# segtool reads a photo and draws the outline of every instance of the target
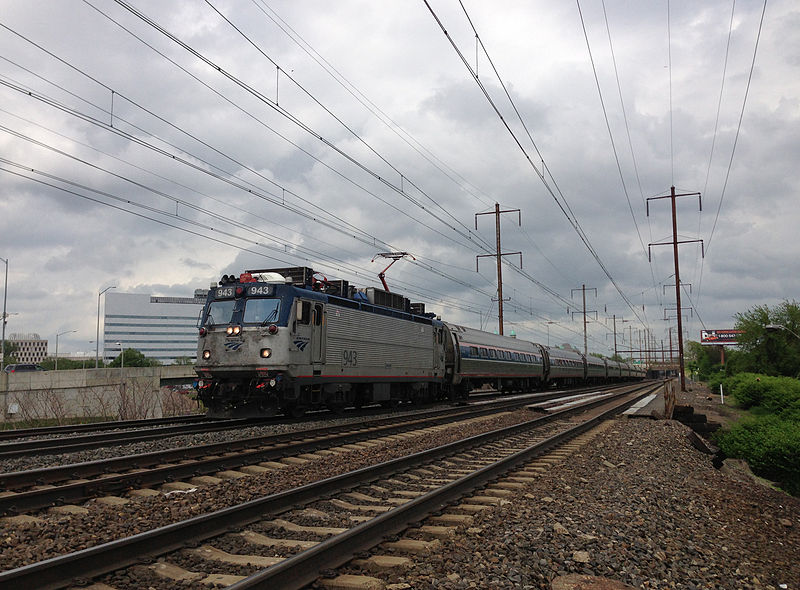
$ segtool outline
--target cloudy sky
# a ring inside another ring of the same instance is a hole
[[[416,258],[399,261],[386,273],[390,288],[423,302],[445,320],[497,330],[496,267],[492,258],[475,258],[495,252],[495,216],[475,214],[520,209],[502,215],[502,252],[519,254],[504,256],[505,331],[539,342],[583,344],[581,286],[586,285],[590,351],[613,353],[612,315],[618,318],[618,346],[624,350],[645,326],[659,344],[675,334],[675,282],[671,246],[652,246],[672,239],[670,199],[646,200],[676,192],[702,194],[677,199],[681,270],[687,334],[698,340],[700,328],[733,328],[735,313],[793,298],[800,292],[797,196],[800,186],[800,9],[793,0],[774,0],[765,7],[761,1],[693,1],[553,0],[484,2],[459,0],[311,1],[1,0],[0,22],[0,257],[8,259],[8,333],[36,332],[53,343],[60,332],[60,351],[93,351],[99,290],[114,285],[117,291],[186,296],[231,272],[301,264],[361,286],[379,286],[377,275],[388,262],[376,253],[405,250]]]

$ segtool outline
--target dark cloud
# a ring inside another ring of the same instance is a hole
[[[705,261],[694,244],[681,246],[681,274],[698,309],[688,326],[730,327],[735,313],[763,303],[775,303],[799,290],[800,281],[788,272],[800,255],[795,238],[800,80],[798,12],[789,0],[770,3],[733,165],[728,171],[762,3],[738,2],[716,138],[714,132],[731,4],[672,6],[672,109],[670,113],[665,14],[641,3],[606,6],[628,122],[623,118],[601,9],[582,7],[617,154],[612,148],[576,8],[565,4],[466,5],[542,156],[533,148],[483,55],[475,59],[475,38],[457,4],[434,6],[524,147],[530,162],[512,139],[424,7],[343,2],[330,12],[303,1],[279,8],[281,16],[343,76],[340,85],[254,5],[219,7],[281,67],[282,74],[205,5],[141,3],[142,10],[262,95],[254,96],[115,5],[101,9],[205,83],[199,82],[86,5],[12,3],[4,7],[4,24],[42,45],[95,80],[46,55],[7,31],[0,32],[1,75],[97,120],[96,125],[1,85],[0,124],[112,172],[115,176],[0,131],[0,152],[9,160],[109,194],[71,187],[81,197],[0,171],[0,256],[9,258],[9,304],[19,331],[39,331],[45,338],[67,328],[80,331],[63,345],[81,350],[94,334],[98,293],[103,288],[187,297],[225,274],[253,268],[307,265],[363,285],[376,285],[382,261],[369,262],[387,247],[410,251],[419,259],[393,265],[387,281],[450,320],[493,329],[495,266],[488,258],[475,273],[475,257],[494,249],[494,219],[483,216],[474,230],[475,214],[501,207],[522,209],[522,228],[510,214],[502,220],[504,251],[523,251],[523,271],[561,295],[556,299],[508,265],[504,268],[506,319],[522,337],[582,343],[581,324],[566,311],[576,287],[597,288],[590,301],[601,322],[591,324],[591,346],[608,353],[607,315],[634,317],[533,169],[546,170],[547,181],[635,308],[657,334],[669,332],[663,317],[673,305],[671,248],[654,246],[652,266],[647,261],[647,244],[672,239],[668,201],[655,201],[645,217],[645,198],[667,194],[672,183],[682,192],[703,191],[703,214],[689,198],[678,206],[680,239],[704,239],[709,248]],[[114,92],[114,128],[156,147],[155,151],[110,132],[112,88]],[[269,104],[277,95],[279,104],[310,127],[303,131]],[[353,84],[373,102],[363,106],[343,87]],[[319,100],[360,137],[345,129],[314,100]]]

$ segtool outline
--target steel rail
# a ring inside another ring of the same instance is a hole
[[[372,421],[359,425],[354,433],[354,426],[333,426],[210,444],[54,467],[0,474],[0,489],[10,490],[94,477],[98,478],[54,487],[22,491],[12,495],[0,496],[0,514],[16,514],[29,512],[58,504],[74,503],[94,497],[116,493],[135,487],[145,487],[217,472],[255,463],[281,459],[287,456],[314,452],[324,448],[363,441],[380,434],[384,435],[481,416],[530,404],[530,400],[507,400],[458,410],[439,410],[408,416],[408,420],[398,424],[397,416]],[[163,466],[145,471],[131,471],[135,469],[146,469],[157,465]],[[106,477],[97,477],[107,473],[112,474]],[[230,452],[240,453],[231,457]],[[302,437],[302,442],[293,442]],[[115,473],[122,470],[128,473]]]
[[[159,439],[177,435],[192,434],[229,430],[249,426],[255,426],[267,424],[276,420],[267,418],[254,419],[250,418],[243,418],[190,426],[184,425],[157,427],[151,430],[140,430],[60,438],[53,438],[22,441],[0,444],[0,459],[47,454],[64,453],[103,447],[111,444],[115,445]]]
[[[0,460],[22,456],[73,452],[101,447],[111,444],[119,445],[128,443],[148,441],[178,435],[220,431],[242,427],[282,423],[299,423],[301,419],[287,420],[285,416],[265,418],[246,418],[222,420],[209,420],[204,424],[199,424],[194,427],[180,426],[155,428],[152,432],[145,430],[118,432],[96,435],[92,435],[19,441],[0,444]],[[593,389],[588,387],[574,390],[563,390],[534,394],[526,394],[538,399],[546,399],[561,395],[566,391],[580,392],[584,389]],[[368,415],[385,412],[385,410],[367,409],[362,412]],[[306,420],[314,416],[307,414]]]
[[[152,558],[185,547],[188,541],[198,541],[219,535],[262,519],[267,515],[280,513],[327,495],[414,467],[422,463],[436,460],[499,438],[510,436],[535,426],[608,402],[608,398],[589,402],[585,406],[569,408],[522,423],[482,434],[316,482],[128,537],[0,573],[0,586],[24,590],[55,590],[75,584],[84,584],[86,580],[141,562],[143,558]],[[630,391],[620,395],[638,394],[633,398],[612,408],[616,412],[661,387],[660,383],[655,386],[642,385],[636,388],[645,392]],[[352,540],[364,544],[363,538],[373,538],[375,531],[365,535],[364,530],[370,527],[355,527],[358,537]],[[298,572],[287,572],[285,566],[275,573],[283,579],[297,580]],[[321,558],[330,563],[343,563],[341,556],[334,559],[326,552]],[[317,577],[320,566],[315,566],[314,571],[303,575],[304,579],[312,573],[311,581]],[[261,572],[252,577],[251,583],[262,585]],[[501,468],[486,468],[500,473],[511,468],[510,463]],[[419,518],[403,517],[396,520],[413,522]],[[447,503],[440,500],[431,504],[441,508]],[[293,582],[285,588],[302,587]],[[270,581],[271,588],[276,587],[276,582]],[[301,559],[299,555],[289,559]]]
[[[13,490],[29,486],[50,484],[71,479],[78,479],[137,468],[144,468],[159,464],[201,457],[205,455],[239,450],[292,441],[302,432],[309,436],[323,436],[347,430],[353,425],[335,425],[300,431],[263,435],[219,443],[179,447],[171,449],[78,463],[0,474],[0,490]],[[558,391],[545,394],[536,394],[527,398],[506,399],[492,402],[478,402],[477,407],[483,406],[495,410],[510,409],[529,404],[532,400],[539,402],[560,397],[564,394]],[[451,408],[443,408],[407,415],[409,420],[419,420],[459,414]],[[385,418],[376,418],[358,425],[359,428],[395,424],[400,414]],[[476,412],[475,406],[467,405],[460,410],[464,413]],[[580,395],[581,390],[575,390],[571,395]]]
[[[228,587],[231,590],[271,590],[277,587],[283,590],[299,590],[317,579],[322,571],[342,566],[352,559],[354,555],[380,543],[389,535],[397,534],[423,519],[457,501],[505,474],[588,430],[609,416],[613,415],[632,404],[636,399],[623,402],[590,419],[428,493],[328,539],[277,564],[248,577]],[[650,394],[646,391],[640,398]]]
[[[212,421],[216,420],[203,414],[191,414],[193,415],[177,416],[166,418],[156,418],[131,420],[108,421],[79,424],[17,429],[0,430],[0,441],[54,434],[58,435],[75,433],[128,428],[133,428],[141,426],[155,426],[166,424],[192,422]]]

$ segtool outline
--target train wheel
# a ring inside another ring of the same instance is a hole
[[[284,408],[284,413],[289,416],[293,418],[300,418],[304,416],[306,412],[305,407],[295,404]]]

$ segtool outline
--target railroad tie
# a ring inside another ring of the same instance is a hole
[[[374,577],[346,574],[337,576],[333,578],[320,578],[317,582],[328,590],[382,590],[386,587],[382,581]]]
[[[206,560],[220,562],[232,565],[250,565],[265,568],[281,562],[285,558],[281,558],[253,555],[241,555],[228,553],[210,545],[204,545],[196,549],[189,549],[188,551]]]
[[[420,554],[425,555],[435,553],[440,549],[441,545],[440,540],[423,540],[402,538],[396,541],[381,543],[381,548],[391,552],[416,555]]]
[[[405,567],[413,564],[412,560],[406,557],[396,556],[372,556],[366,559],[357,559],[352,562],[354,566],[371,571],[379,571],[401,567]]]
[[[319,543],[314,541],[291,539],[282,539],[272,538],[250,530],[236,534],[249,543],[255,545],[272,548],[285,548],[305,550],[311,548]]]
[[[273,525],[283,529],[289,532],[308,532],[318,534],[322,536],[330,536],[339,534],[347,531],[347,528],[335,527],[323,527],[298,525],[282,519],[276,519],[269,522]]]

